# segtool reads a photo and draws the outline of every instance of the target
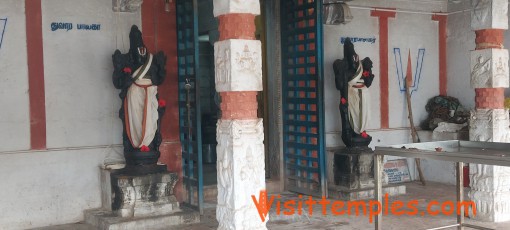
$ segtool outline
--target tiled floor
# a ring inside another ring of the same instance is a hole
[[[322,205],[314,205],[313,214],[309,216],[307,207],[303,212],[307,215],[282,216],[282,215],[277,216],[273,209],[267,225],[268,229],[281,230],[297,230],[320,229],[334,230],[349,229],[357,230],[368,229],[374,229],[373,223],[370,223],[367,216],[343,215],[322,215]],[[417,183],[409,183],[407,186],[407,194],[390,199],[390,202],[398,199],[404,202],[414,200],[418,200],[418,213],[427,210],[427,203],[432,200],[436,200],[440,202],[450,200],[455,201],[455,193],[454,186],[435,183],[429,183],[424,187]],[[389,215],[383,217],[384,221],[383,229],[398,230],[424,229],[453,224],[456,222],[456,217],[440,215],[434,216],[427,215],[423,216],[399,216]],[[200,223],[195,225],[183,226],[172,229],[193,230],[204,230],[217,229],[218,224],[215,215],[215,204],[210,204],[206,206],[204,215]],[[466,222],[496,229],[510,229],[510,222],[500,223],[480,223],[467,218]],[[92,229],[80,224],[68,225],[45,228],[43,230],[69,230],[67,229],[87,230]],[[297,194],[285,193],[281,195],[281,200],[292,199],[298,199]]]

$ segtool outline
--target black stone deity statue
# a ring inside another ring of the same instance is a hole
[[[355,52],[353,43],[348,37],[344,43],[344,59],[338,59],[334,62],[333,67],[335,75],[335,81],[336,87],[340,92],[341,97],[339,106],[340,110],[342,127],[342,140],[347,147],[367,147],[373,138],[365,132],[368,119],[369,98],[368,93],[368,89],[371,85],[374,78],[372,71],[372,61],[367,57],[360,61],[357,53]]]
[[[148,52],[142,38],[142,34],[136,25],[133,25],[129,34],[130,42],[130,48],[129,53],[123,54],[117,49],[112,56],[114,68],[112,78],[114,86],[121,91],[119,95],[122,101],[122,105],[119,111],[119,116],[123,124],[123,137],[124,155],[126,162],[126,168],[135,168],[139,166],[156,166],[160,156],[159,147],[162,141],[160,129],[161,119],[165,111],[166,104],[164,100],[159,99],[157,88],[164,80],[166,73],[165,67],[166,63],[166,56],[161,51],[154,55]]]

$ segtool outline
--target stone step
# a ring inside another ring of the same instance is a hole
[[[203,189],[204,201],[206,202],[213,203],[217,204],[217,198],[218,194],[217,185],[215,184],[213,185],[204,185]],[[279,180],[270,179],[266,179],[266,191],[269,193],[278,193],[282,192],[282,191]],[[195,190],[193,194],[193,198],[196,202],[197,198],[197,193]],[[188,198],[187,197],[187,194],[185,189],[184,191],[184,197]]]
[[[198,223],[200,222],[200,216],[199,212],[181,206],[181,210],[175,212],[170,214],[150,216],[151,217],[143,217],[125,218],[117,216],[112,212],[99,209],[94,209],[85,211],[85,223],[92,226],[100,230],[120,230],[143,229],[167,229],[172,226],[184,225]]]

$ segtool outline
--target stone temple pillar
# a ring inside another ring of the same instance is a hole
[[[255,16],[260,14],[259,0],[214,0],[214,15],[219,21],[219,41],[214,44],[215,74],[216,91],[220,92],[221,98],[221,118],[217,124],[217,164],[218,186],[218,201],[216,214],[220,229],[251,230],[266,229],[267,217],[263,223],[252,198],[252,194],[258,198],[261,190],[265,190],[264,135],[262,119],[257,118],[257,92],[263,90],[262,79],[261,42],[255,39]]]
[[[471,112],[470,127],[470,141],[510,142],[509,115],[508,110],[504,110],[504,88],[509,88],[509,55],[507,49],[503,49],[504,31],[508,29],[508,0],[473,0],[472,4],[471,25],[476,34],[476,49],[471,52],[471,86],[476,90],[476,109]],[[506,167],[470,164],[471,190],[468,197],[475,202],[477,211],[475,219],[494,222],[510,221],[510,168]]]

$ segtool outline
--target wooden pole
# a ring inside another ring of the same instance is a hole
[[[408,78],[406,75],[405,83],[405,87],[407,103],[408,111],[408,116],[410,124],[410,129],[413,142],[414,143],[418,143],[421,141],[420,140],[417,134],[416,128],[414,125],[413,115],[412,112],[411,95],[409,89]],[[418,170],[419,177],[422,184],[424,187],[426,184],[425,179],[423,173],[421,169],[421,163],[419,158],[415,158],[415,163]]]

